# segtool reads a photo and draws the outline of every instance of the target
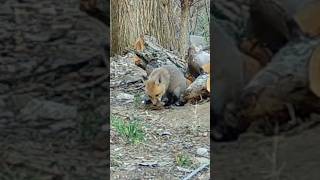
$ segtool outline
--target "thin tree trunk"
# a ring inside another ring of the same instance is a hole
[[[180,31],[179,48],[179,53],[180,57],[184,57],[184,55],[186,55],[187,48],[188,44],[189,34],[189,24],[190,6],[190,0],[181,0],[181,16],[180,21],[181,19]]]
[[[142,0],[137,0],[133,1],[129,0],[111,0],[111,10],[112,22],[111,20],[112,35],[111,39],[112,45],[112,55],[121,53],[124,50],[129,47],[129,48],[133,47],[134,42],[141,34],[145,34],[150,35],[156,37],[162,46],[168,49],[177,49],[178,47],[177,42],[175,38],[176,34],[176,29],[174,25],[175,17],[171,15],[173,11],[173,2],[168,0],[159,1],[155,0],[150,0],[146,1]]]

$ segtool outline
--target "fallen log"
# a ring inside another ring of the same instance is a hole
[[[186,68],[185,61],[170,51],[162,47],[155,38],[150,36],[145,35],[143,36],[144,42],[144,49],[139,51],[140,50],[132,49],[128,49],[128,51],[134,54],[142,60],[140,64],[136,64],[140,67],[147,71],[148,75],[154,68],[167,64],[176,66],[184,73],[186,72]]]
[[[189,101],[193,102],[198,100],[202,100],[202,99],[210,96],[210,94],[208,90],[207,89],[207,82],[210,76],[209,74],[205,74],[198,76],[194,82],[190,85],[189,86],[186,90],[183,98],[185,101]]]
[[[225,109],[224,120],[227,125],[234,128],[244,130],[253,122],[262,118],[268,117],[277,121],[288,121],[291,116],[287,116],[288,119],[280,118],[282,119],[276,118],[279,112],[286,110],[286,104],[290,104],[294,105],[298,112],[320,112],[320,98],[316,96],[316,93],[312,93],[312,87],[310,88],[309,84],[318,84],[313,86],[319,86],[318,77],[314,77],[308,72],[319,72],[320,70],[319,66],[309,66],[310,61],[317,59],[316,62],[319,62],[319,52],[315,48],[320,46],[320,39],[308,39],[306,38],[296,42],[291,42],[288,44],[276,54],[270,63],[255,76],[252,80],[242,91],[240,97],[236,99],[234,104]]]
[[[186,62],[168,50],[160,46],[154,38],[150,36],[142,36],[136,41],[139,42],[139,47],[135,46],[135,49],[129,49],[127,50],[135,55],[135,60],[139,59],[139,61],[135,61],[135,64],[140,67],[146,71],[148,76],[152,71],[152,70],[158,67],[165,65],[173,65],[180,69],[186,77],[187,66]],[[197,77],[194,82],[188,82],[189,85],[185,93],[184,100],[187,101],[192,101],[201,99],[209,96],[209,91],[210,85],[207,80],[209,76],[210,68],[210,64],[206,64],[204,68],[204,72],[208,74],[203,74]]]

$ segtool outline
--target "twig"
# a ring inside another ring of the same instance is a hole
[[[187,176],[181,180],[188,180],[194,176],[208,166],[209,166],[209,163],[205,163],[207,164],[204,164],[198,168],[196,169]]]

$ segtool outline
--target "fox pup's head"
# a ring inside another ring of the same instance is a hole
[[[166,91],[167,86],[165,85],[167,84],[161,81],[163,80],[161,76],[160,76],[154,79],[149,79],[145,81],[145,91],[148,96],[154,105],[155,105],[161,102],[161,100]]]

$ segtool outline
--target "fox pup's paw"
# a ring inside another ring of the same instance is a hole
[[[176,104],[174,105],[179,106],[184,106],[185,103],[180,101],[178,101],[174,103]]]
[[[142,102],[144,105],[147,105],[152,103],[150,99],[146,98],[144,98]]]

